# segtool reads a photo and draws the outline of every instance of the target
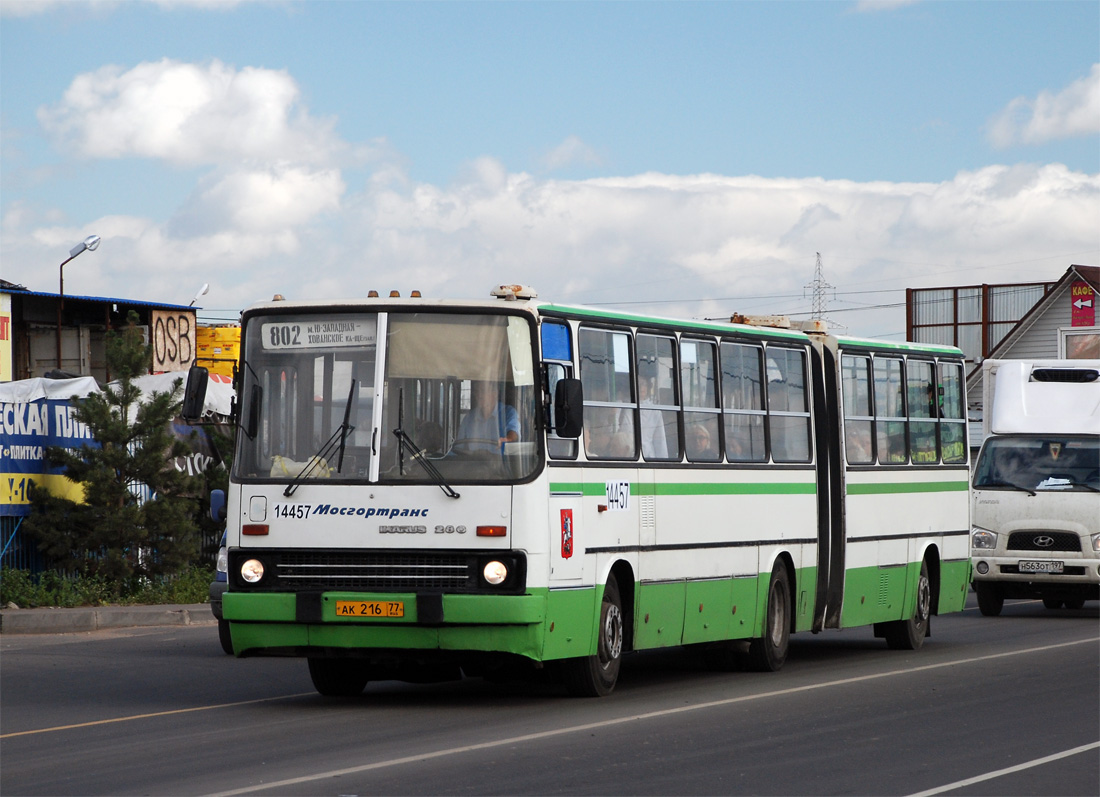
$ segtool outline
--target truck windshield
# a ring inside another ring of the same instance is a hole
[[[1096,437],[1078,436],[1022,437],[1004,436],[987,439],[977,464],[974,479],[974,488],[996,488],[1026,490],[1031,492],[1080,490],[1085,491],[1100,491],[1100,446]]]
[[[541,462],[530,320],[514,316],[433,312],[285,314],[248,318],[244,342],[244,370],[240,396],[242,426],[233,473],[243,479],[308,483],[319,480],[428,484],[515,481],[531,477]]]

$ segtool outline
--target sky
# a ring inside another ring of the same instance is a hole
[[[527,283],[546,300],[689,318],[727,318],[731,313],[811,315],[816,265],[821,262],[827,319],[850,335],[903,339],[905,288],[1057,280],[1073,264],[1100,265],[1100,2],[911,0],[796,2],[373,2],[297,0],[0,0],[0,277],[38,291],[58,291],[60,264],[86,235],[99,234],[103,243],[64,266],[65,293],[188,305],[205,282],[199,321],[235,321],[243,308],[280,292],[289,299],[337,299],[417,289],[430,298],[487,298],[495,284]]]

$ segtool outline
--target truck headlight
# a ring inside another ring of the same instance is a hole
[[[974,549],[982,549],[991,550],[996,548],[997,542],[997,533],[978,527],[972,527],[971,536],[971,547]]]

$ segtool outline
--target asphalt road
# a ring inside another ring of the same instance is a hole
[[[495,685],[478,679],[429,686],[372,682],[360,698],[332,700],[315,695],[303,660],[230,658],[221,653],[214,625],[0,637],[0,794],[12,795],[358,794],[835,794],[1096,795],[1100,790],[1100,617],[1096,603],[1079,612],[1045,610],[1038,602],[1009,602],[1000,618],[981,617],[971,609],[933,620],[933,636],[918,653],[891,651],[867,629],[794,636],[788,665],[778,674],[712,672],[695,652],[678,649],[628,657],[617,689],[608,699],[570,699],[552,682]]]

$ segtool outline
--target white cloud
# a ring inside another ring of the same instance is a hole
[[[578,164],[589,165],[598,165],[601,161],[595,151],[578,137],[571,135],[547,153],[542,159],[543,167],[551,171]]]
[[[822,252],[826,279],[841,291],[894,288],[891,298],[869,297],[867,303],[904,301],[904,287],[1057,279],[1070,264],[1100,261],[1100,176],[1072,172],[1060,165],[982,168],[939,183],[859,182],[840,180],[650,174],[578,181],[547,180],[509,171],[488,157],[472,163],[463,180],[447,187],[414,182],[392,169],[347,192],[336,172],[293,165],[224,172],[208,179],[170,225],[132,217],[105,217],[80,227],[44,222],[15,207],[4,219],[5,277],[38,290],[53,290],[54,278],[40,264],[60,261],[71,245],[93,231],[104,238],[100,248],[66,273],[66,291],[187,303],[200,282],[211,282],[206,307],[239,309],[278,292],[297,299],[364,296],[369,289],[423,290],[430,297],[485,297],[492,284],[519,282],[534,285],[544,298],[568,302],[617,303],[669,315],[721,316],[730,312],[798,312],[810,309],[802,288],[813,278],[814,252]],[[898,334],[905,328],[902,309],[838,317],[855,334]],[[207,209],[207,217],[187,216],[195,207]],[[767,300],[717,298],[769,296]]]
[[[1094,64],[1089,74],[1075,81],[1057,94],[1045,90],[1035,98],[1017,97],[989,122],[989,138],[994,145],[1002,148],[1022,144],[1034,145],[1054,140],[1100,134],[1100,64]]]
[[[46,14],[57,9],[63,9],[71,14],[76,4],[72,0],[3,0],[0,4],[0,16],[17,17],[27,17]],[[203,10],[229,10],[248,2],[256,2],[260,0],[141,0],[168,10],[180,8],[197,8]],[[81,5],[100,13],[112,11],[117,7],[123,4],[123,0],[82,0]]]
[[[143,157],[190,165],[235,162],[243,158],[264,161],[289,159],[311,163],[330,163],[346,148],[333,133],[333,121],[313,118],[300,106],[300,89],[287,72],[253,67],[238,70],[217,60],[201,65],[164,59],[157,62],[144,62],[126,71],[115,65],[77,76],[56,105],[39,109],[38,116],[43,128],[63,146],[84,157],[99,158]]]
[[[207,234],[220,230],[236,230],[247,233],[258,233],[295,228],[308,222],[320,213],[337,210],[346,186],[337,169],[314,170],[281,162],[264,169],[235,170],[206,179],[168,225],[175,237]]]

